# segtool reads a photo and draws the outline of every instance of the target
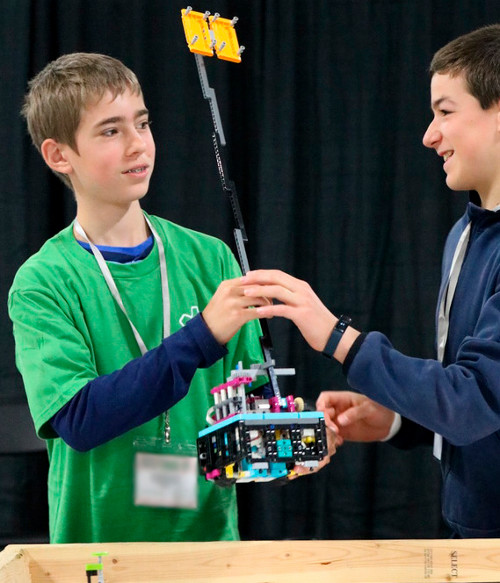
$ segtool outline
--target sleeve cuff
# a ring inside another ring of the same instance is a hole
[[[343,375],[347,376],[351,365],[367,335],[366,333],[361,333],[356,339],[352,345],[346,357],[342,366]]]
[[[203,368],[207,368],[228,354],[228,352],[225,346],[219,344],[206,324],[200,312],[195,317],[188,321],[184,328],[186,332],[191,336],[200,350],[204,358],[204,362],[200,366]]]
[[[394,419],[387,436],[379,441],[384,442],[391,440],[399,431],[401,427],[402,424],[401,415],[397,413],[395,413],[395,415]]]

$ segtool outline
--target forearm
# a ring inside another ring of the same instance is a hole
[[[464,344],[458,361],[445,367],[438,360],[409,357],[396,350],[385,336],[375,331],[366,336],[347,373],[347,379],[350,386],[386,407],[443,436],[453,445],[465,445],[481,439],[499,430],[500,398],[496,389],[497,381],[496,366],[491,366],[487,359],[472,358],[479,353],[470,351],[466,354],[467,344],[473,344],[473,340]]]
[[[158,416],[181,400],[187,393],[192,379],[197,369],[208,367],[227,353],[226,349],[217,343],[206,326],[201,316],[197,316],[178,332],[163,340],[160,345],[111,374],[98,377],[86,384],[51,420],[52,429],[69,445],[79,451],[87,451],[112,439]]]

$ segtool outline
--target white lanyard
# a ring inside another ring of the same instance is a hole
[[[459,276],[462,266],[470,235],[471,223],[468,223],[461,236],[457,244],[454,254],[448,278],[447,286],[443,292],[440,304],[438,319],[438,337],[437,354],[439,362],[443,361],[449,326],[449,318],[451,307]]]
[[[141,352],[144,355],[148,350],[141,336],[129,317],[109,268],[99,249],[91,242],[77,219],[75,219],[74,225],[77,232],[90,246],[92,252],[95,257],[109,289],[128,321],[132,330]],[[157,243],[159,252],[160,273],[162,292],[163,318],[163,338],[170,336],[170,299],[167,272],[165,252],[163,243],[147,216],[143,215]],[[164,436],[165,442],[169,443],[171,430],[170,426],[168,410],[164,415]]]
[[[109,289],[129,323],[141,352],[144,355],[148,350],[141,336],[129,317],[109,268],[99,249],[91,242],[77,219],[74,222],[75,229],[80,236],[89,244],[107,284]],[[163,339],[170,335],[170,301],[165,253],[163,243],[148,218],[144,215],[146,221],[157,243],[159,252],[160,272],[162,291],[163,317]]]
[[[449,319],[453,298],[470,236],[471,223],[469,222],[463,232],[457,244],[454,254],[449,274],[447,286],[444,290],[441,298],[438,317],[437,348],[437,356],[439,361],[443,362],[449,327]],[[440,461],[442,450],[442,436],[436,433],[435,432],[433,454]]]

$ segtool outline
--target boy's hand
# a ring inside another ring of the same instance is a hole
[[[323,351],[334,327],[338,323],[338,318],[332,314],[319,298],[308,283],[298,279],[278,270],[255,270],[247,273],[241,280],[245,287],[245,294],[250,297],[263,297],[278,300],[278,304],[269,304],[255,309],[260,318],[271,318],[275,316],[284,317],[293,321],[309,345],[317,351]],[[336,349],[334,356],[339,362],[343,362],[353,343],[359,335],[358,331],[351,327],[347,327]]]
[[[250,297],[266,297],[278,300],[279,304],[270,304],[258,310],[259,317],[270,318],[277,316],[288,318],[293,321],[311,347],[319,351],[323,350],[337,319],[320,300],[308,283],[278,270],[256,270],[248,273],[241,279],[245,286],[245,293]]]
[[[246,322],[259,318],[253,306],[263,306],[270,302],[263,297],[248,297],[244,295],[244,287],[240,278],[223,281],[202,313],[204,321],[217,341],[222,345],[226,344]]]
[[[365,396],[351,391],[323,391],[316,401],[316,409],[325,413],[325,423],[337,433],[337,445],[341,445],[345,440],[352,441],[366,442],[383,440],[389,434],[395,413]]]

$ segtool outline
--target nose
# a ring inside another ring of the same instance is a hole
[[[424,145],[429,148],[434,148],[436,149],[441,139],[441,134],[434,119],[429,125],[423,137],[422,141]]]
[[[143,153],[147,147],[145,139],[143,135],[138,131],[134,128],[130,133],[127,145],[127,155],[132,156]]]

